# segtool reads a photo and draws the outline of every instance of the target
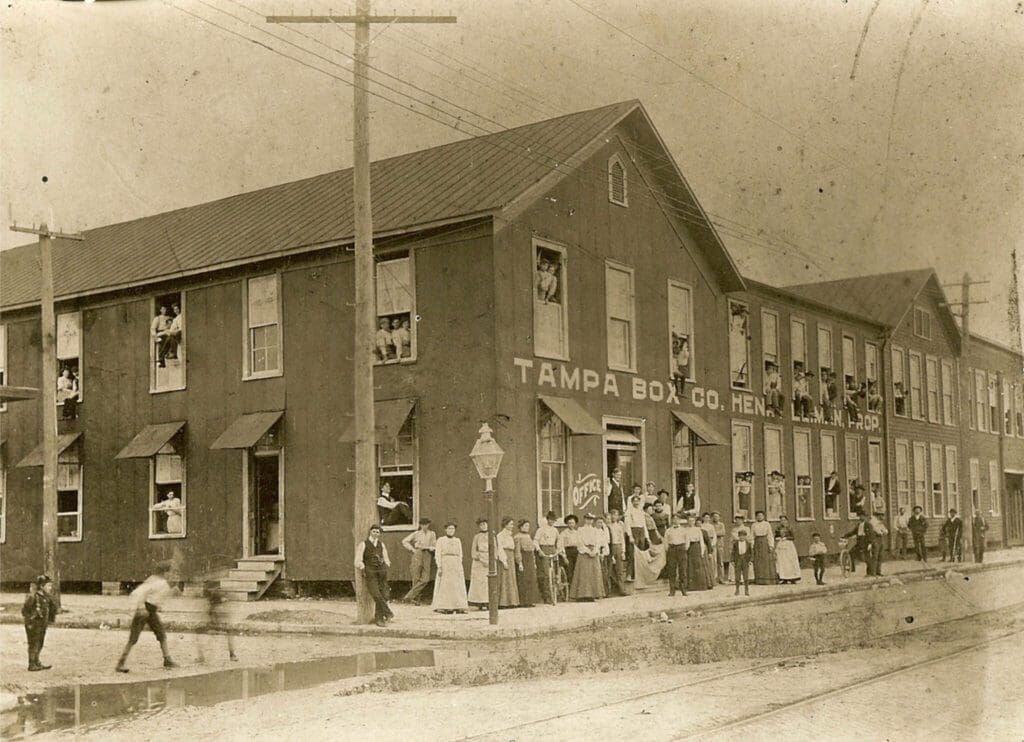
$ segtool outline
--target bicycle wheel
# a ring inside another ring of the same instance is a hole
[[[569,582],[566,570],[563,565],[559,565],[557,575],[557,579],[556,602],[567,602],[569,598]]]
[[[851,556],[848,551],[845,550],[840,553],[839,559],[842,577],[845,579],[852,570]]]

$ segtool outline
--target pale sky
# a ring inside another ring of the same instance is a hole
[[[972,308],[972,329],[1008,344],[1006,313],[1012,248],[1024,249],[1024,2],[1008,0],[377,0],[375,10],[458,15],[457,25],[376,27],[372,64],[433,94],[436,105],[477,123],[455,130],[378,99],[372,101],[372,157],[380,158],[624,99],[640,98],[707,212],[760,236],[752,241],[722,234],[744,274],[777,285],[932,265],[944,283],[958,282],[965,271],[989,284],[973,287],[972,297],[989,301]],[[0,11],[3,56],[0,62],[0,202],[21,224],[51,218],[66,231],[99,226],[350,166],[351,87],[188,15],[177,7],[347,78],[348,59],[328,47],[351,53],[352,40],[340,26],[296,26],[300,33],[262,22],[262,13],[352,12],[345,0],[290,2],[223,0],[129,0],[89,3],[7,0]],[[268,31],[338,63],[340,68],[267,35]],[[640,40],[633,40],[586,13],[581,4]],[[22,244],[25,236],[3,231],[0,247]]]

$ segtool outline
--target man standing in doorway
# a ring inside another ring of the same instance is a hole
[[[908,528],[912,536],[915,555],[920,562],[927,562],[926,553],[925,537],[928,529],[928,522],[923,513],[923,509],[920,505],[913,507],[913,512],[908,521]]]
[[[620,468],[616,467],[612,471],[606,485],[606,491],[607,511],[616,510],[620,512],[625,512],[625,498],[621,482],[621,477],[622,473]]]
[[[386,547],[381,540],[381,527],[375,524],[370,527],[367,539],[356,546],[354,566],[363,573],[366,588],[375,604],[375,624],[380,627],[384,627],[386,622],[393,619],[394,615],[388,605],[387,569],[391,566]]]
[[[431,519],[422,517],[419,522],[419,529],[407,535],[402,542],[402,546],[411,553],[410,570],[412,584],[410,589],[402,600],[419,606],[419,596],[432,580],[433,555],[436,545],[436,536],[431,527]]]

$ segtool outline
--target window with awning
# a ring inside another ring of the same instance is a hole
[[[143,458],[149,458],[157,454],[159,450],[170,442],[185,426],[185,420],[160,424],[147,425],[114,457],[118,459]]]
[[[673,417],[692,431],[697,439],[696,445],[729,445],[729,441],[726,436],[718,432],[711,424],[695,413],[672,410]]]
[[[243,414],[236,418],[231,424],[214,442],[210,447],[212,450],[231,449],[249,449],[255,447],[269,432],[273,438],[272,430],[277,424],[283,415],[283,411],[272,411]]]
[[[568,427],[572,434],[579,435],[602,435],[606,432],[601,422],[590,414],[581,404],[573,399],[543,395],[539,395],[540,401],[557,416]]]

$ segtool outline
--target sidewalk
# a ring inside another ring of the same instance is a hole
[[[732,584],[705,591],[669,597],[664,583],[631,596],[610,598],[592,603],[571,603],[502,610],[497,627],[489,626],[487,611],[471,610],[467,615],[444,615],[432,612],[429,607],[393,603],[396,619],[385,628],[353,624],[355,605],[352,600],[272,600],[231,604],[235,626],[245,633],[303,634],[469,640],[514,638],[657,618],[663,611],[670,617],[695,612],[706,614],[754,605],[767,605],[871,589],[889,584],[896,575],[902,583],[939,578],[950,568],[966,573],[1024,563],[1024,548],[990,552],[984,564],[930,562],[927,566],[915,561],[890,561],[883,564],[884,577],[866,578],[861,564],[857,575],[843,579],[837,567],[828,568],[824,586],[815,586],[811,570],[804,570],[801,582],[796,585],[751,586],[751,595],[734,597]],[[57,625],[67,627],[111,629],[125,628],[129,617],[129,596],[112,596],[64,594],[62,598],[64,608]],[[202,629],[205,624],[205,605],[202,600],[182,597],[170,600],[163,613],[167,627],[177,630]],[[21,593],[0,593],[0,623],[20,623]]]

